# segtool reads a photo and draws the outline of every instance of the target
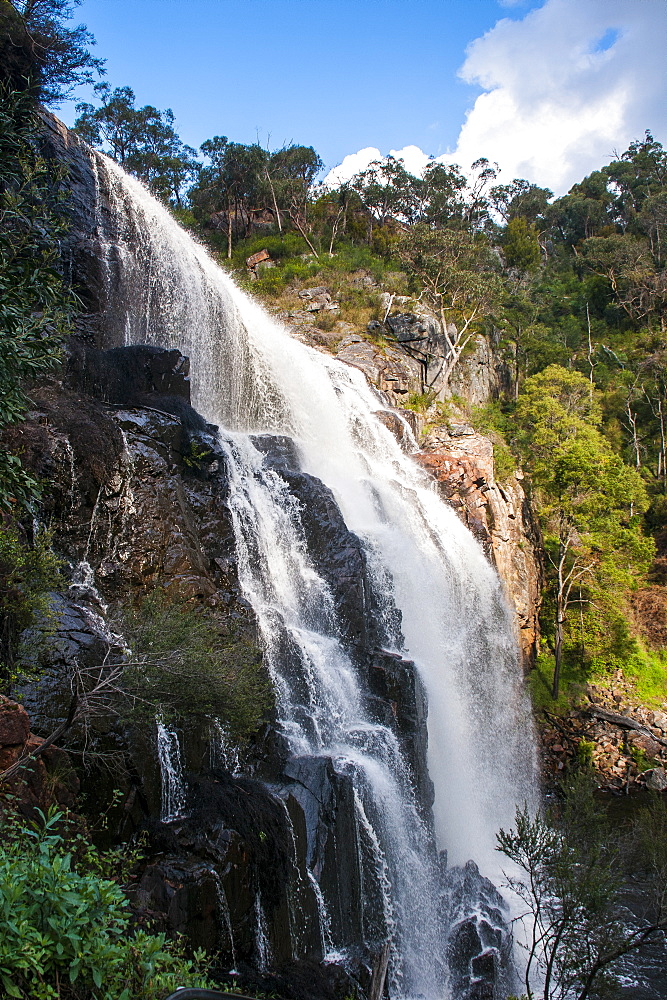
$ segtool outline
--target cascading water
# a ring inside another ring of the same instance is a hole
[[[177,733],[166,725],[161,716],[156,716],[158,758],[161,774],[161,818],[163,822],[169,822],[182,815],[186,801],[186,795],[181,758],[179,739]]]
[[[299,504],[279,470],[271,466],[252,434],[286,435],[296,442],[299,470],[324,482],[331,489],[349,530],[362,539],[382,644],[414,660],[429,697],[429,770],[435,785],[435,826],[438,843],[456,865],[473,856],[487,876],[498,877],[495,830],[512,823],[516,804],[535,802],[535,764],[529,708],[523,691],[510,618],[497,577],[475,541],[376,415],[384,405],[360,372],[298,342],[248,298],[145,190],[108,160],[97,159],[113,204],[113,231],[107,233],[112,281],[108,306],[120,318],[126,342],[175,347],[191,357],[193,406],[219,428],[227,464],[241,584],[256,616],[276,689],[281,726],[293,756],[326,757],[354,786],[361,869],[376,893],[364,916],[369,937],[392,937],[391,994],[442,996],[447,987],[433,957],[441,954],[435,851],[427,818],[422,817],[395,732],[370,717],[355,664],[337,617],[332,594],[310,555]],[[321,892],[318,901],[323,940],[336,950]],[[402,613],[400,629],[396,628],[395,607]]]

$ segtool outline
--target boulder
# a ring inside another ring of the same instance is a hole
[[[663,792],[667,791],[667,770],[662,767],[656,767],[643,773],[645,780],[647,789],[657,792]]]
[[[0,695],[0,746],[4,747],[23,744],[27,741],[30,730],[30,721],[25,708],[7,697]]]
[[[176,350],[170,350],[149,345],[134,345],[102,350],[78,341],[73,341],[70,346],[68,369],[70,382],[73,387],[105,402],[120,405],[157,405],[151,402],[161,396],[177,397],[189,404],[190,400],[189,360]]]

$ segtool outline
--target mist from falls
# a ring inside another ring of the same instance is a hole
[[[329,589],[313,565],[300,517],[300,506],[277,469],[271,468],[252,434],[286,435],[295,441],[301,470],[330,487],[349,529],[362,540],[378,609],[375,626],[385,648],[415,662],[428,696],[429,771],[435,786],[434,818],[438,849],[447,849],[450,865],[474,858],[484,874],[499,881],[499,859],[494,850],[496,830],[512,825],[516,805],[536,803],[536,768],[530,711],[523,687],[511,617],[499,581],[475,540],[437,493],[434,486],[376,416],[385,404],[359,371],[300,343],[238,288],[141,185],[103,157],[95,157],[112,199],[113,220],[99,220],[120,281],[111,286],[109,308],[122,319],[126,344],[148,343],[177,349],[191,358],[192,405],[219,428],[227,461],[241,585],[256,615],[276,692],[282,729],[293,756],[324,755],[353,780],[359,833],[374,867],[382,932],[393,937],[392,993],[443,995],[443,974],[432,959],[439,951],[435,858],[428,818],[421,815],[395,734],[369,717],[354,664],[342,638]],[[399,630],[392,612],[396,606],[402,615]],[[326,902],[320,915],[326,939]],[[286,646],[293,666],[285,667]],[[337,943],[327,942],[332,957]]]

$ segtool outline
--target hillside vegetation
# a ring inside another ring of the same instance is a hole
[[[241,281],[282,315],[298,308],[300,290],[325,286],[334,305],[312,314],[329,348],[351,330],[383,346],[392,336],[382,324],[397,294],[437,316],[447,337],[438,397],[473,335],[485,334],[507,371],[507,390],[474,416],[475,424],[492,435],[506,463],[509,449],[524,468],[542,525],[547,570],[543,617],[544,657],[537,670],[558,699],[561,677],[566,689],[620,671],[635,679],[644,700],[663,700],[667,673],[667,332],[666,328],[667,152],[649,133],[555,200],[549,190],[520,178],[500,184],[498,165],[481,158],[467,172],[432,161],[419,178],[390,156],[333,191],[317,183],[323,164],[313,147],[291,145],[275,151],[214,135],[198,153],[180,143],[172,112],[136,106],[132,89],[98,84],[99,104],[81,104],[75,130],[141,178]],[[85,46],[89,36],[62,28],[62,3],[23,11],[20,4],[3,6],[4,30],[13,42],[3,90],[2,269],[13,293],[3,298],[3,425],[20,419],[30,381],[57,361],[59,346],[76,303],[58,273],[51,247],[62,237],[64,221],[56,193],[58,179],[36,154],[38,123],[31,110],[37,99],[53,100],[101,67]],[[38,490],[20,470],[19,457],[8,455],[2,468],[2,505],[17,512]],[[439,420],[433,387],[425,382],[413,405]],[[536,684],[537,698],[548,698],[545,686]],[[47,57],[34,44],[42,36]]]

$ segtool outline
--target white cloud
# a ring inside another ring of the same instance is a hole
[[[357,174],[365,170],[373,161],[382,161],[384,157],[380,150],[374,147],[367,147],[352,154],[348,154],[343,160],[341,164],[329,171],[322,182],[325,187],[334,188],[347,181]],[[408,145],[399,150],[390,150],[388,155],[403,161],[407,170],[414,175],[419,176],[432,158],[427,155],[417,145]]]
[[[367,147],[355,153],[346,155],[340,165],[328,172],[322,183],[327,187],[334,188],[347,181],[357,174],[367,169],[371,162],[382,159],[382,153],[376,147]]]
[[[600,166],[649,128],[660,141],[667,140],[666,100],[667,84],[663,43],[667,35],[667,5],[661,0],[549,0],[523,17],[503,18],[489,31],[469,45],[460,75],[465,81],[482,87],[486,91],[477,98],[461,129],[455,151],[437,159],[460,164],[464,170],[481,155],[500,164],[502,183],[519,176],[563,194],[576,181]],[[378,149],[365,150],[347,157],[325,180],[345,180],[380,156]],[[420,172],[429,159],[418,147],[409,146],[391,155],[401,156],[412,173]]]
[[[480,84],[487,92],[478,97],[463,126],[452,159],[466,165],[482,154],[500,163],[505,181],[519,175],[561,193],[586,174],[601,165],[650,127],[658,137],[667,131],[665,119],[665,79],[664,41],[667,36],[667,6],[660,0],[549,0],[541,8],[531,11],[522,20],[502,19],[490,31],[470,45],[460,75],[467,82]]]

